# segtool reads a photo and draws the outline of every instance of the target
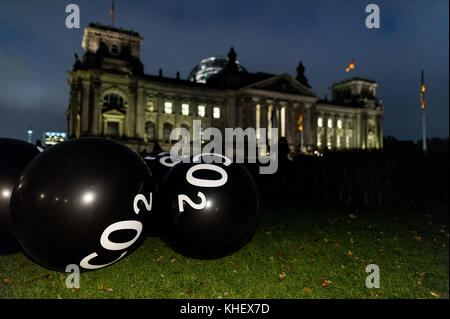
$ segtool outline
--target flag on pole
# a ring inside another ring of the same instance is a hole
[[[346,69],[346,72],[348,72],[352,69],[354,69],[354,61],[352,60],[349,65]]]
[[[114,26],[114,0],[112,2],[112,6],[110,10],[111,20],[111,25]]]
[[[298,123],[299,124],[298,128],[301,132],[303,129],[303,120],[302,109],[300,112]]]
[[[421,76],[421,94],[420,92],[421,108],[424,109],[425,107],[425,91],[424,76],[424,72],[422,69]]]

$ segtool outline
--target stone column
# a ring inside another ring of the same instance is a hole
[[[268,106],[267,101],[263,100],[261,100],[260,103],[260,128],[264,128],[266,131],[266,144],[268,140],[267,137],[268,120],[267,122]],[[263,137],[262,135],[261,137]]]
[[[135,136],[136,138],[140,139],[144,139],[145,135],[145,106],[146,108],[145,90],[142,88],[138,88],[137,93],[136,115]]]
[[[362,148],[362,128],[361,121],[362,123],[361,117],[361,113],[358,113],[356,116],[354,126],[354,130],[355,148]]]
[[[83,81],[82,84],[82,94],[81,113],[80,117],[81,123],[80,136],[84,136],[89,134],[89,111],[90,85],[90,81]]]
[[[77,128],[78,122],[77,116],[80,110],[82,101],[81,98],[82,89],[80,85],[77,83],[72,83],[71,90],[71,96],[69,110],[69,121],[68,132],[67,130],[68,137],[75,137],[77,132]]]
[[[133,138],[135,137],[136,115],[136,108],[137,90],[136,86],[130,84],[128,98],[129,98],[128,103],[128,108],[127,112],[125,130],[124,135],[129,138]]]
[[[163,137],[162,132],[162,124],[163,126],[162,119],[163,106],[164,100],[163,102],[163,97],[161,94],[157,94],[155,100],[155,109],[157,113],[155,132],[155,139],[156,141],[160,141]]]
[[[100,134],[101,122],[101,106],[100,99],[101,83],[99,79],[97,79],[92,81],[92,119],[90,119],[90,134],[95,136],[99,136]]]

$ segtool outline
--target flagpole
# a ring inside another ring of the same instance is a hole
[[[422,148],[424,153],[426,153],[427,149],[426,130],[426,122],[425,103],[425,91],[424,76],[424,72],[422,69],[421,76],[421,101],[422,121]]]
[[[425,153],[427,152],[427,148],[426,131],[426,119],[425,108],[423,108],[422,111],[422,137],[423,141],[422,144],[423,152]]]
[[[114,0],[112,0],[112,6],[110,11],[111,19],[111,26],[114,26],[114,12],[115,14],[114,9]]]

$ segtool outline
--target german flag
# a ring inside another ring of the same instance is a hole
[[[302,111],[300,111],[300,113],[298,121],[298,128],[301,132],[303,129],[303,118]]]
[[[352,69],[354,69],[354,61],[352,60],[349,65],[346,69],[346,72],[348,72]]]
[[[420,97],[421,105],[421,109],[424,109],[425,107],[425,91],[424,76],[424,72],[422,69],[421,76],[421,88]]]

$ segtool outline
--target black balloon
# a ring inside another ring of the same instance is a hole
[[[105,267],[124,257],[134,250],[144,237],[145,216],[149,213],[154,189],[150,173],[144,161],[134,152],[125,146],[109,140],[97,138],[81,138],[67,141],[54,146],[37,157],[28,165],[14,189],[11,199],[12,222],[16,237],[26,254],[36,262],[52,270],[65,271],[68,265],[73,264],[80,266],[80,270],[91,270]]]
[[[20,250],[20,247],[17,242],[11,227],[10,208],[10,199],[14,186],[19,178],[20,175],[26,166],[33,158],[39,154],[39,150],[32,144],[15,139],[5,138],[0,138],[0,254],[6,254],[16,252]]]
[[[165,178],[157,193],[158,207],[156,214],[161,237],[172,249],[186,256],[195,258],[206,259],[220,258],[233,253],[245,245],[252,237],[256,229],[260,216],[258,192],[254,181],[243,165],[234,163],[228,159],[223,163],[214,163],[208,164],[203,162],[181,163],[172,168]],[[196,159],[205,159],[210,156],[203,156]]]
[[[155,183],[155,191],[157,191],[167,173],[176,165],[180,163],[181,159],[178,157],[171,156],[170,153],[162,151],[155,151],[144,157],[144,159],[151,172],[153,179]],[[149,215],[146,223],[149,225],[147,232],[148,236],[155,237],[160,237],[159,229],[154,219],[154,214]]]
[[[167,152],[153,152],[144,157],[144,159],[150,170],[153,178],[156,184],[157,189],[161,183],[166,175],[173,167],[181,162],[181,158],[172,156]]]

